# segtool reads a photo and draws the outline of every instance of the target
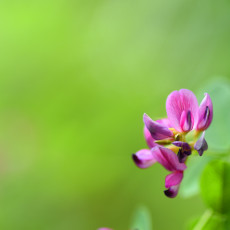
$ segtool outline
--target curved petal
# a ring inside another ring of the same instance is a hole
[[[140,150],[136,153],[132,155],[132,157],[136,165],[140,168],[147,168],[154,164],[156,161],[151,151],[152,150],[145,149],[141,149],[143,150]]]
[[[180,163],[176,154],[171,150],[161,146],[157,146],[152,149],[151,149],[154,159],[158,162],[164,167],[168,170],[171,171],[183,171],[186,169],[186,165],[184,163]]]
[[[213,117],[213,106],[212,101],[208,93],[205,93],[205,96],[201,103],[199,107],[198,118],[198,120],[196,128],[198,130],[206,130],[210,125],[212,121]]]
[[[154,141],[156,140],[151,136],[151,134],[147,128],[146,127],[145,125],[144,127],[144,136],[147,144],[150,149],[158,145],[158,143],[157,145]],[[163,125],[168,127],[169,129],[171,126],[169,120],[167,118],[163,118],[163,119],[156,120],[156,122]]]
[[[158,123],[163,125],[169,128],[173,128],[172,127],[168,118],[164,118],[162,119],[156,120],[157,123],[158,121]]]
[[[165,195],[170,198],[173,198],[177,196],[179,188],[179,185],[176,185],[169,188],[169,189],[164,191]]]
[[[146,127],[144,127],[144,136],[147,144],[150,149],[156,146],[157,144],[153,141],[155,141],[152,137],[150,133]]]
[[[185,132],[190,131],[194,126],[195,121],[196,123],[198,112],[198,103],[196,97],[193,93],[193,92],[187,89],[182,89],[178,91],[173,91],[168,97],[166,103],[166,109],[168,117],[169,120],[171,125],[177,130],[181,132]]]
[[[154,121],[146,114],[145,113],[143,117],[144,123],[146,127],[149,131],[153,139],[158,140],[166,139],[171,137],[173,136],[173,132],[166,126]]]
[[[165,181],[165,186],[166,188],[170,188],[172,186],[179,185],[181,182],[183,178],[183,172],[181,171],[176,171],[166,176]]]

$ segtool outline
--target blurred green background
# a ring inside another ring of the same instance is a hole
[[[201,215],[205,209],[200,197],[168,199],[164,195],[164,178],[167,173],[159,164],[145,170],[137,169],[131,159],[131,153],[146,147],[143,135],[143,127],[142,116],[145,112],[155,119],[166,116],[165,101],[169,92],[182,88],[187,88],[197,92],[202,92],[202,88],[215,76],[220,75],[230,77],[230,2],[226,0],[215,1],[201,0],[166,0],[145,0],[139,1],[123,0],[87,0],[83,1],[63,0],[49,0],[15,1],[0,1],[0,228],[8,230],[22,229],[45,230],[94,230],[101,226],[106,226],[119,230],[128,229],[133,211],[140,204],[146,206],[151,212],[154,229],[183,229],[190,218]]]

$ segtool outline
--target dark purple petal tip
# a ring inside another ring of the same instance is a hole
[[[164,191],[164,193],[167,197],[171,198],[175,198],[177,196],[178,192],[179,186],[173,186],[168,189]]]
[[[172,144],[178,147],[180,147],[185,151],[191,151],[191,149],[190,145],[186,142],[179,141],[175,141],[173,142],[172,143]]]
[[[133,154],[132,153],[132,158],[134,162],[138,167],[144,169],[142,168],[147,168],[149,167],[157,161],[155,160],[151,151],[147,149],[141,149],[143,150],[139,150],[137,153]]]
[[[186,142],[178,141],[174,141],[172,144],[178,147],[180,147],[180,148],[177,155],[178,157],[178,159],[180,163],[184,163],[187,157],[187,156],[191,155],[191,149],[190,145]]]
[[[141,160],[134,154],[132,154],[132,158],[136,165],[140,165],[141,164]]]
[[[184,163],[188,156],[188,155],[184,153],[182,149],[179,149],[177,156],[178,156],[178,159],[180,163]]]
[[[204,154],[202,153],[208,149],[208,145],[204,137],[205,136],[205,132],[203,132],[203,133],[196,143],[195,142],[194,149],[197,150],[198,154],[201,156]]]

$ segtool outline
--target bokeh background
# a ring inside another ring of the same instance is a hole
[[[200,216],[205,209],[200,197],[168,199],[163,194],[166,171],[159,165],[143,170],[137,169],[131,159],[131,153],[146,147],[143,135],[143,127],[142,116],[145,112],[155,119],[166,116],[165,101],[171,91],[182,88],[187,88],[197,93],[216,76],[230,77],[230,2],[226,0],[215,1],[201,0],[144,0],[140,1],[122,0],[47,0],[19,1],[0,1],[0,228],[8,230],[22,229],[27,230],[95,230],[99,227],[108,226],[117,230],[128,229],[134,209],[139,205],[145,205],[151,213],[154,229],[183,229],[190,218]]]

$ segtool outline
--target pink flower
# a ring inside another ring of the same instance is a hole
[[[140,168],[148,168],[156,162],[158,162],[169,171],[172,172],[166,177],[165,184],[166,189],[165,194],[169,197],[175,197],[178,192],[179,186],[183,177],[183,172],[186,168],[185,163],[189,155],[195,150],[202,156],[204,151],[208,149],[207,143],[204,137],[205,133],[204,131],[210,126],[213,118],[213,105],[210,97],[206,92],[204,98],[199,106],[195,95],[189,89],[180,89],[182,90],[172,92],[168,97],[166,101],[166,106],[167,118],[155,121],[154,121],[146,114],[144,114],[143,119],[145,125],[144,128],[144,134],[147,144],[150,149],[143,149],[134,154],[133,155],[133,159],[136,165]],[[187,142],[186,135],[193,130],[193,139],[191,142]],[[200,138],[198,139],[201,132],[203,132]]]
[[[97,230],[111,230],[113,229],[107,228],[100,228]]]
[[[212,102],[210,97],[206,92],[204,98],[199,107],[198,108],[198,103],[196,97],[192,91],[186,89],[182,89],[178,91],[173,91],[168,97],[166,103],[166,109],[169,121],[176,130],[180,132],[188,132],[194,128],[202,131],[207,129],[210,125],[212,121],[213,117],[213,107]]]

